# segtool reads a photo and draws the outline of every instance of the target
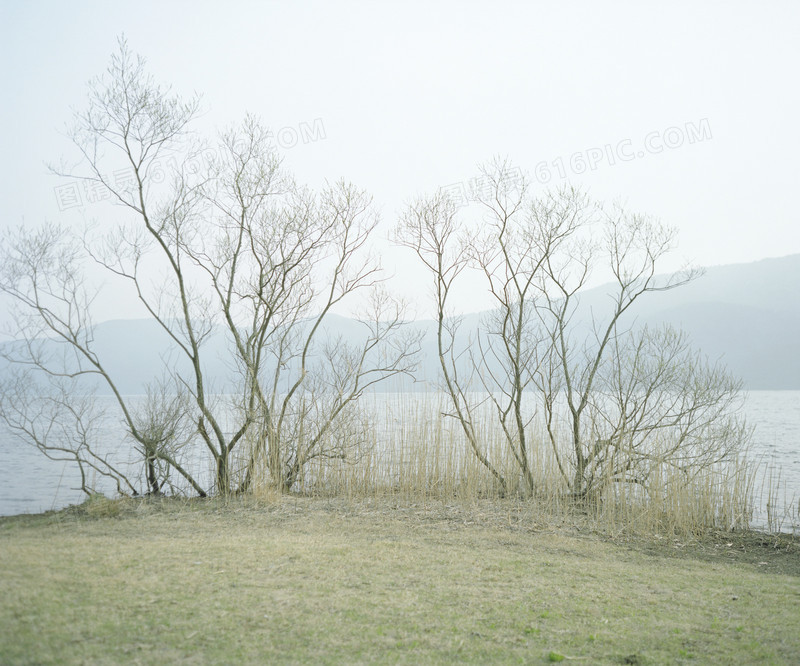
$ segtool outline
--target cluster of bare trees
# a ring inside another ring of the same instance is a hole
[[[658,263],[672,247],[676,232],[645,216],[630,213],[620,206],[604,209],[575,188],[565,187],[538,197],[531,196],[525,182],[507,177],[516,171],[499,159],[483,169],[484,193],[478,198],[484,213],[472,227],[459,218],[459,210],[441,193],[409,204],[396,230],[397,241],[413,250],[432,277],[442,386],[471,449],[505,492],[518,488],[535,495],[534,453],[549,446],[568,490],[578,498],[595,495],[610,483],[621,482],[646,485],[650,474],[667,466],[686,478],[734,454],[747,439],[747,430],[734,409],[740,400],[740,383],[690,349],[686,336],[668,327],[657,329],[635,326],[635,303],[652,293],[680,287],[700,275],[695,269],[657,278]],[[453,287],[469,267],[481,271],[495,305],[469,340],[459,342],[461,320],[447,309]],[[504,471],[478,436],[478,427],[488,402],[515,465]],[[605,311],[580,311],[581,291],[597,269],[605,269],[612,280]]]
[[[52,457],[77,461],[86,492],[88,471],[111,477],[122,494],[189,490],[203,496],[248,490],[264,469],[282,491],[294,487],[311,459],[350,456],[363,441],[355,405],[365,390],[396,375],[412,375],[421,337],[403,324],[403,306],[383,291],[378,266],[368,249],[378,219],[366,193],[343,181],[316,193],[296,183],[284,169],[263,126],[253,117],[220,134],[211,163],[199,168],[192,158],[206,148],[194,136],[199,100],[184,101],[154,83],[123,41],[106,74],[91,84],[88,109],[76,116],[71,135],[83,161],[68,174],[108,188],[121,211],[114,223],[82,231],[51,224],[35,229],[22,228],[6,236],[0,259],[0,290],[14,302],[18,341],[2,353],[15,369],[0,386],[0,416],[8,427]],[[732,411],[740,385],[691,351],[684,336],[672,329],[635,328],[631,314],[638,299],[684,284],[698,275],[690,270],[659,280],[655,269],[674,242],[674,231],[618,207],[602,209],[577,190],[565,188],[534,198],[524,182],[508,180],[509,165],[496,161],[484,170],[483,216],[476,228],[464,223],[452,202],[440,194],[410,203],[397,226],[396,241],[414,250],[433,280],[441,386],[470,448],[504,492],[536,493],[535,451],[550,447],[569,492],[583,498],[619,480],[644,485],[655,467],[668,465],[686,475],[725,458],[742,443],[747,433]],[[98,267],[131,293],[170,339],[175,356],[164,360],[164,376],[154,378],[146,399],[133,402],[119,388],[94,344],[92,308],[97,292],[86,266]],[[133,478],[93,443],[99,416],[86,379],[100,381],[113,396],[112,414],[123,422],[142,467]],[[461,341],[460,319],[448,310],[452,290],[468,270],[478,269],[496,303],[473,340]],[[335,306],[357,292],[369,292],[361,340],[326,339],[324,322]],[[238,383],[231,394],[222,398],[210,383],[205,342],[223,330]],[[605,311],[580,316],[581,290],[598,267],[607,269],[614,286]],[[480,437],[478,408],[488,403],[515,465],[512,471],[495,460]],[[203,481],[185,459],[200,447],[213,467],[211,482]],[[134,176],[124,187],[107,178],[109,164],[124,164]],[[168,177],[159,171],[164,155],[178,156]]]
[[[176,476],[200,495],[247,490],[257,469],[267,468],[273,483],[285,490],[294,486],[308,461],[321,456],[345,456],[360,440],[335,436],[363,391],[380,380],[411,371],[419,337],[401,331],[403,307],[381,290],[379,267],[366,244],[378,220],[367,194],[344,181],[316,193],[295,183],[282,167],[265,129],[252,116],[220,136],[215,160],[204,169],[189,168],[201,146],[193,139],[192,124],[198,114],[198,100],[183,101],[155,84],[123,41],[105,76],[91,83],[88,110],[76,116],[71,136],[84,160],[70,175],[108,188],[122,212],[114,223],[76,235],[73,230],[51,224],[35,230],[22,228],[6,237],[1,263],[0,288],[15,304],[18,344],[5,347],[6,360],[19,369],[2,388],[2,416],[8,426],[50,455],[63,454],[118,480],[122,493],[159,492]],[[128,288],[171,340],[177,359],[165,363],[165,377],[155,378],[143,407],[123,395],[94,346],[91,280],[84,274],[87,262],[99,266]],[[71,446],[55,431],[66,423],[77,397],[86,391],[88,376],[100,380],[114,396],[116,409],[144,463],[144,486],[130,480],[85,437]],[[325,341],[323,323],[335,305],[359,291],[370,291],[362,340]],[[239,381],[234,399],[221,399],[209,384],[204,342],[221,327],[225,332]],[[211,484],[204,484],[182,461],[187,444],[200,444],[215,468]],[[129,166],[134,180],[124,189],[107,177],[109,163]],[[167,179],[159,170],[165,154],[180,156]],[[245,462],[234,469],[231,462],[246,443]],[[48,422],[46,433],[33,427]]]

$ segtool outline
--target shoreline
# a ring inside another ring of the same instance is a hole
[[[143,519],[160,516],[207,515],[219,518],[264,517],[298,518],[304,515],[322,514],[337,518],[403,520],[415,524],[440,523],[451,526],[470,526],[502,528],[515,532],[535,534],[549,532],[594,539],[615,544],[624,544],[654,552],[706,552],[709,545],[724,543],[726,549],[738,549],[755,557],[754,553],[797,556],[797,574],[800,575],[800,537],[797,533],[773,532],[752,528],[744,530],[708,529],[697,534],[675,533],[631,533],[623,527],[610,533],[580,509],[544,514],[528,500],[517,498],[504,499],[490,498],[451,500],[410,498],[391,494],[363,497],[319,496],[298,494],[280,495],[274,492],[258,497],[246,496],[198,498],[181,498],[166,496],[145,496],[110,499],[100,495],[63,508],[36,513],[0,516],[0,531],[13,525],[32,527],[106,520]]]

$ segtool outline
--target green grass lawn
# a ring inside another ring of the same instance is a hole
[[[541,525],[525,512],[525,504],[499,501],[469,506],[422,505],[382,500],[363,501],[287,498],[272,502],[93,502],[56,514],[0,519],[0,663],[192,663],[542,663],[577,660],[590,664],[663,664],[800,663],[800,546],[795,539],[719,533],[685,543],[669,537],[621,541],[595,535],[578,521]]]

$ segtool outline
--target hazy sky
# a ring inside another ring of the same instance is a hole
[[[743,262],[800,252],[796,195],[800,178],[800,85],[800,3],[401,2],[55,2],[0,0],[1,108],[0,225],[34,224],[46,219],[70,221],[101,214],[103,206],[84,201],[80,208],[57,194],[66,181],[48,174],[45,164],[73,154],[61,133],[71,109],[84,106],[87,80],[103,71],[123,31],[132,49],[146,57],[152,74],[182,93],[202,92],[208,129],[238,121],[246,111],[259,115],[273,129],[287,162],[300,179],[315,186],[343,176],[370,191],[382,213],[381,233],[386,234],[406,200],[444,186],[467,194],[477,164],[499,153],[531,173],[536,188],[573,181],[599,199],[625,199],[632,208],[653,214],[680,229],[680,249],[671,268],[688,258],[701,265]],[[387,252],[386,260],[411,298],[426,287],[406,254]],[[130,316],[126,304],[107,298],[101,318]],[[474,293],[459,305],[476,311],[489,301]]]

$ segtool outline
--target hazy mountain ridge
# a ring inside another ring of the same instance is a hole
[[[632,322],[635,326],[672,324],[686,331],[695,345],[712,359],[725,363],[734,374],[743,379],[746,388],[757,390],[800,389],[800,258],[800,254],[743,264],[728,265],[708,268],[703,276],[681,288],[645,296],[637,302]],[[123,393],[143,393],[148,382],[163,375],[165,359],[188,369],[165,332],[153,320],[113,320],[95,326],[95,349]],[[234,386],[235,364],[229,353],[223,328],[212,331],[203,348],[205,367],[212,389],[223,392]],[[409,324],[425,332],[419,377],[431,380],[437,376],[439,368],[435,342],[435,323],[429,319]],[[583,292],[576,317],[588,323],[591,311],[600,317],[608,308],[608,284]],[[327,335],[355,341],[367,331],[359,322],[332,314],[326,322]],[[464,316],[461,330],[465,337],[478,326],[482,312]],[[407,382],[386,385],[385,390],[422,388]]]
[[[744,381],[745,387],[754,390],[800,389],[800,254],[748,263],[709,267],[701,277],[683,287],[644,296],[635,303],[633,315],[637,325],[655,325],[671,324],[687,332],[695,346],[714,360],[719,360]],[[588,307],[602,308],[602,301],[607,298],[608,285],[586,291],[583,295],[579,312],[588,312]]]

